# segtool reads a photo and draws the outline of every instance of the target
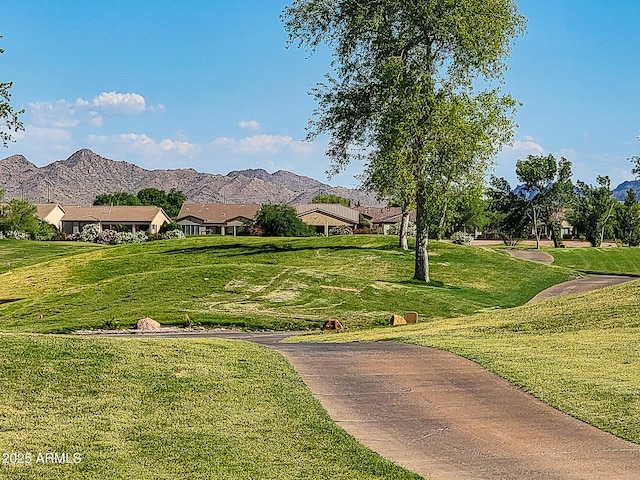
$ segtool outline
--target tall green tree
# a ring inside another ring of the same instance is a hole
[[[506,179],[492,176],[490,182],[490,186],[487,192],[489,200],[489,210],[495,214],[493,227],[497,230],[499,236],[507,246],[514,246],[524,237],[528,236],[530,226],[530,222],[527,213],[528,206],[525,198],[521,195],[515,193]]]
[[[116,192],[109,194],[101,194],[97,196],[94,200],[93,205],[103,205],[126,206],[137,206],[142,205],[138,197],[134,195],[127,192]]]
[[[605,233],[611,226],[616,200],[612,198],[612,192],[610,186],[610,180],[608,176],[597,176],[597,185],[591,185],[581,181],[577,181],[577,194],[574,201],[574,205],[572,217],[572,223],[585,232],[587,240],[595,247],[599,247],[602,243],[604,239]]]
[[[350,206],[350,200],[346,198],[339,195],[333,194],[319,194],[312,199],[312,203],[340,204],[346,206]]]
[[[2,142],[3,147],[7,147],[9,142],[12,141],[12,135],[25,128],[18,118],[20,114],[24,113],[24,110],[17,111],[10,105],[11,97],[11,89],[13,86],[13,82],[0,82],[0,139]],[[0,49],[0,54],[4,53],[4,49]],[[0,40],[2,37],[0,34]]]
[[[520,191],[527,204],[527,213],[530,219],[536,239],[536,248],[540,249],[541,227],[546,227],[550,230],[552,239],[556,248],[561,245],[561,212],[570,204],[573,193],[573,185],[571,179],[571,162],[562,157],[557,161],[553,155],[543,156],[529,155],[526,160],[518,160],[516,167],[516,175],[522,183]]]
[[[406,162],[399,151],[382,153],[382,148],[377,154],[386,156],[383,161],[374,156],[366,167],[360,177],[364,190],[376,192],[378,200],[384,200],[401,208],[401,217],[398,242],[399,248],[408,251],[408,231],[410,210],[415,208],[415,189],[412,177],[405,168]]]
[[[482,82],[502,79],[512,38],[523,30],[525,22],[513,0],[295,0],[282,14],[290,43],[314,49],[323,42],[333,51],[333,74],[311,91],[319,105],[310,124],[310,139],[324,132],[331,136],[327,152],[332,162],[332,174],[340,171],[353,159],[386,161],[396,155],[404,159],[404,170],[413,181],[416,210],[416,254],[414,279],[429,281],[428,240],[434,214],[428,207],[436,200],[446,209],[446,196],[450,186],[470,175],[483,175],[489,162],[502,145],[511,139],[515,102],[507,95],[502,95],[497,87]],[[487,88],[478,94],[480,84]]]
[[[614,233],[617,238],[630,247],[640,245],[640,204],[633,189],[628,189],[624,201],[615,205],[614,214],[615,225],[614,228]]]

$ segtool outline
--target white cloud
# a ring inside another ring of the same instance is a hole
[[[162,104],[147,106],[145,99],[142,95],[134,93],[102,92],[90,101],[79,97],[72,103],[65,100],[59,100],[55,102],[34,102],[29,105],[29,112],[32,116],[32,121],[35,126],[45,128],[71,128],[83,125],[88,125],[94,127],[102,127],[104,122],[104,116],[117,116],[136,115],[144,112],[161,113],[166,111],[166,107]]]
[[[261,127],[260,123],[255,120],[248,120],[250,121],[242,120],[244,121],[240,121],[238,125],[242,128],[256,131],[261,129]]]
[[[226,137],[221,137],[216,139],[211,143],[215,146],[225,147],[234,153],[249,154],[258,154],[262,153],[273,154],[279,153],[285,150],[298,154],[308,154],[312,152],[312,144],[300,141],[294,141],[291,136],[282,136],[261,134],[238,139]]]
[[[87,141],[93,145],[101,145],[108,144],[119,148],[119,150],[132,151],[140,152],[146,155],[157,157],[165,153],[175,153],[183,155],[187,155],[196,152],[198,149],[197,145],[186,141],[181,141],[169,139],[164,139],[157,141],[145,134],[127,133],[109,136],[103,135],[91,135],[87,137]]]
[[[99,111],[109,115],[132,115],[142,113],[147,109],[145,99],[142,95],[135,93],[119,93],[114,91],[112,92],[105,92],[101,93],[91,101],[91,105]]]
[[[542,154],[546,151],[542,146],[531,139],[526,139],[523,141],[514,141],[512,145],[509,145],[504,148],[503,151],[519,152],[534,154]]]

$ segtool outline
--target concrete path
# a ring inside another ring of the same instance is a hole
[[[470,361],[449,353],[429,348],[391,342],[337,344],[278,344],[288,333],[261,334],[227,331],[197,335],[251,341],[271,347],[285,355],[333,419],[350,434],[383,456],[432,480],[516,479],[521,480],[599,479],[636,480],[640,477],[640,446],[617,438],[559,412]]]

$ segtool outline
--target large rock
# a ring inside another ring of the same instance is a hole
[[[151,318],[147,317],[139,320],[136,325],[136,330],[147,331],[152,331],[160,329],[161,327],[160,323]]]
[[[395,314],[391,316],[390,321],[390,325],[394,326],[401,325],[405,325],[408,323],[407,322],[403,316]]]
[[[404,317],[408,325],[409,324],[416,324],[418,321],[418,313],[414,311],[406,311]]]
[[[344,328],[339,320],[331,319],[333,320],[329,320],[325,321],[325,322],[321,328],[321,330],[340,330]]]

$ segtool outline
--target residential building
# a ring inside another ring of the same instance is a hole
[[[153,234],[158,233],[161,227],[166,223],[170,223],[171,219],[167,215],[162,208],[151,206],[94,206],[86,207],[62,205],[64,215],[61,220],[63,232],[67,234],[80,233],[86,224],[98,224],[101,230],[111,230],[136,232],[143,231]]]

